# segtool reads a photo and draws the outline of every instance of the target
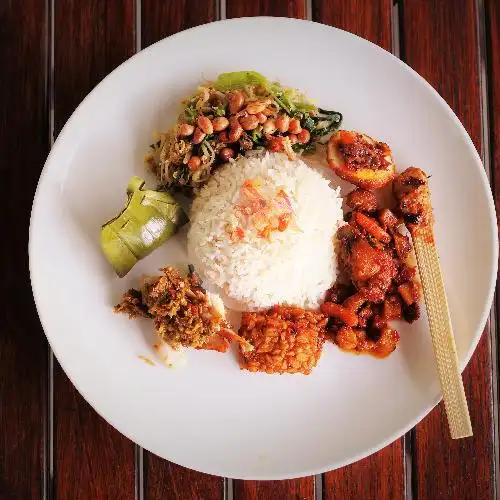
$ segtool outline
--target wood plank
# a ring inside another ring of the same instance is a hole
[[[306,15],[306,4],[305,0],[263,0],[251,2],[246,0],[226,0],[226,8],[227,18],[261,16],[279,16],[305,19]]]
[[[500,118],[499,114],[500,106],[500,3],[496,0],[485,0],[486,26],[486,46],[488,57],[489,79],[488,78],[489,94],[489,114],[491,134],[490,136],[491,154],[490,158],[493,176],[494,195],[496,203],[497,213],[500,213]],[[500,314],[500,305],[496,309]],[[497,313],[497,322],[500,318]]]
[[[328,500],[334,500],[374,498],[384,500],[404,498],[404,455],[403,440],[401,439],[379,452],[353,464],[325,474],[323,478],[323,499]]]
[[[318,0],[313,3],[313,20],[339,28],[362,37],[376,44],[391,52],[391,22],[392,0],[351,0],[347,1],[341,0]]]
[[[79,394],[56,362],[54,373],[54,433],[56,497],[61,499],[118,498],[129,499],[134,497],[134,444],[124,437],[97,415]],[[134,0],[89,0],[82,2],[75,0],[58,0],[55,4],[55,113],[56,133],[58,133],[72,112],[89,91],[106,75],[134,52]]]
[[[416,427],[415,439],[414,482],[416,489],[414,493],[419,500],[444,498],[485,499],[494,499],[494,467],[493,446],[492,383],[490,341],[490,330],[488,326],[464,374],[465,390],[469,403],[474,434],[472,438],[454,441],[450,438],[446,418],[442,403]],[[467,129],[478,150],[481,151],[481,128],[480,85],[478,67],[478,39],[476,27],[476,0],[467,0],[424,2],[417,0],[405,0],[403,15],[404,60],[432,84],[451,106]]]
[[[403,499],[405,489],[404,454],[403,438],[379,452],[361,461],[341,469],[324,474],[323,481],[323,493],[325,500],[355,498]],[[317,21],[348,31],[377,44],[386,50],[391,51],[391,17],[392,5],[390,0],[352,0],[348,2],[341,0],[318,0],[314,5],[313,18]],[[384,471],[382,476],[379,471]]]
[[[171,0],[167,2],[159,2],[156,0],[142,0],[142,46],[143,48],[164,38],[180,31],[216,20],[216,0],[191,0],[189,3],[184,0]]]
[[[500,213],[500,118],[499,114],[500,106],[500,3],[496,0],[485,0],[484,4],[485,12],[485,46],[488,74],[487,82],[489,93],[489,120],[490,132],[489,139],[491,183],[492,183],[497,215]],[[500,284],[500,279],[497,275],[497,290],[495,304],[495,313],[496,327],[491,336],[496,335],[496,341],[491,344],[497,350],[492,352],[493,360],[499,360],[498,332],[500,331],[500,296],[498,292]],[[498,426],[494,445],[495,455],[496,484],[497,488],[496,493],[498,497],[498,481],[500,454],[500,441],[498,437]],[[493,380],[493,404],[498,406],[498,376],[498,361],[494,363]],[[496,424],[499,425],[497,412],[496,417]]]
[[[315,498],[315,488],[314,477],[307,477],[293,480],[273,481],[244,481],[238,480],[233,482],[234,500],[286,500],[290,499],[311,500]]]
[[[203,499],[212,500],[222,500],[224,497],[224,485],[223,478],[202,473],[188,469],[162,459],[150,453],[145,452],[144,464],[145,470],[145,496],[148,500],[163,499],[196,500]]]
[[[37,316],[30,287],[27,255],[28,233],[31,206],[38,179],[48,151],[48,115],[46,103],[46,86],[48,19],[47,4],[38,0],[27,0],[23,2],[0,2],[0,64],[2,68],[0,83],[0,141],[2,181],[6,195],[2,197],[3,229],[9,237],[0,248],[0,258],[3,263],[2,278],[5,299],[8,293],[15,300],[3,300],[0,309],[2,333],[0,348],[0,498],[42,498],[44,494],[44,438],[47,415],[47,343]]]
[[[313,499],[315,492],[315,481],[313,476],[299,479],[280,481],[245,481],[237,480],[233,482],[234,500],[285,500],[290,498]],[[250,2],[243,0],[226,0],[226,10],[227,18],[259,16],[278,16],[300,18],[306,18],[306,0],[282,0],[278,1],[264,0],[257,2]]]
[[[145,451],[144,456],[144,470],[145,496],[150,500],[168,498],[176,498],[184,500],[212,499],[216,500],[224,498],[224,482],[222,478],[196,472],[167,461]],[[197,0],[189,3],[182,0],[173,0],[169,2],[158,2],[154,0],[142,0],[142,46],[145,47],[163,38],[188,28],[215,20],[216,10],[215,1],[206,1]]]

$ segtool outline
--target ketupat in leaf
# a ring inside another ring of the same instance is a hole
[[[143,189],[145,181],[138,177],[133,177],[129,182],[127,189],[128,200],[126,206],[119,215],[106,223],[102,226],[100,240],[102,251],[120,278],[125,276],[137,262],[148,255],[165,242],[183,225],[187,222],[187,218],[181,207],[169,193]]]

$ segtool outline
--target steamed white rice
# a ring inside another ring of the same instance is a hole
[[[303,307],[317,307],[325,292],[336,279],[337,267],[334,245],[334,236],[343,218],[339,189],[332,189],[327,180],[300,160],[290,161],[284,154],[267,154],[260,158],[244,158],[221,167],[204,187],[193,203],[190,216],[191,222],[188,234],[188,251],[190,260],[196,267],[201,276],[222,288],[229,297],[245,303],[249,309],[263,308],[278,304],[285,304]],[[274,231],[266,238],[260,237],[256,231],[246,230],[242,241],[234,241],[227,229],[235,225],[234,207],[238,202],[241,187],[246,180],[257,180],[266,192],[277,192],[281,189],[286,193],[292,205],[295,222],[282,232]]]

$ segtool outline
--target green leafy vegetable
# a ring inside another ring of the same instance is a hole
[[[251,132],[251,138],[254,143],[256,143],[260,141],[263,137],[263,135],[262,131],[257,131],[259,130],[255,129]]]
[[[218,77],[214,84],[214,88],[220,91],[230,91],[250,85],[261,85],[267,88],[270,84],[266,77],[255,71],[239,71],[235,72],[221,73]]]
[[[187,119],[187,121],[189,124],[193,124],[196,118],[197,114],[196,110],[193,108],[189,106],[185,108],[184,113]]]
[[[133,177],[129,182],[127,189],[128,200],[126,206],[118,216],[105,223],[101,229],[100,243],[102,251],[120,278],[125,276],[137,262],[148,255],[171,237],[181,226],[187,222],[187,218],[181,207],[169,193],[143,189],[145,181],[138,177]]]
[[[315,111],[317,107],[302,98],[298,98],[295,93],[284,88],[277,83],[271,83],[266,77],[259,73],[254,71],[239,71],[220,74],[214,84],[214,88],[221,91],[230,91],[252,85],[261,86],[267,89],[281,108],[285,110],[288,114],[292,115],[297,111]]]
[[[213,106],[213,109],[212,107],[215,116],[225,116],[226,114],[226,106]]]

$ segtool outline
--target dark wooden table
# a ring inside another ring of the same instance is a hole
[[[392,0],[130,0],[0,0],[0,145],[2,226],[6,236],[0,248],[4,300],[0,306],[0,499],[57,498],[62,500],[93,499],[338,499],[499,499],[497,352],[495,310],[492,315],[477,349],[463,375],[474,429],[474,438],[454,442],[450,440],[442,404],[404,437],[376,454],[357,463],[320,476],[280,482],[231,481],[187,470],[143,451],[102,420],[80,396],[53,357],[38,320],[29,285],[27,247],[30,210],[37,181],[52,142],[79,102],[104,76],[137,51],[162,38],[189,27],[223,18],[261,15],[306,18],[335,26],[362,36],[400,57],[431,83],[457,113],[482,156],[496,199],[500,203],[500,0],[401,0],[393,5]],[[335,64],[335,51],[326,63]]]

